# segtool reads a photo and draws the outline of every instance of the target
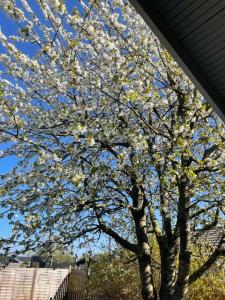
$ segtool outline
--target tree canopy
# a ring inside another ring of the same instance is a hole
[[[11,245],[25,246],[25,250],[39,246],[53,231],[60,237],[57,243],[70,244],[83,235],[96,241],[102,233],[111,236],[123,247],[137,255],[138,259],[143,299],[157,299],[151,276],[151,249],[148,238],[154,234],[159,245],[161,258],[161,284],[160,299],[183,299],[191,279],[191,236],[218,226],[222,228],[224,220],[224,174],[225,168],[224,125],[170,56],[144,22],[127,1],[114,0],[94,1],[81,1],[70,11],[63,1],[37,0],[38,9],[33,7],[31,1],[21,0],[21,5],[16,6],[15,1],[5,1],[0,5],[4,11],[18,26],[18,32],[9,37],[0,31],[0,39],[5,51],[0,56],[0,63],[4,68],[1,75],[0,123],[1,143],[4,147],[1,157],[16,156],[18,163],[11,171],[0,176],[1,207],[13,226],[13,235],[8,239],[1,239],[2,250],[8,250]],[[204,264],[195,275],[195,281],[224,253],[224,234],[222,229],[220,239]]]

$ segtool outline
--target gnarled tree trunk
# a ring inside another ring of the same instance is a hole
[[[190,198],[188,189],[190,188],[188,185],[188,179],[183,175],[178,186],[179,192],[178,215],[178,221],[180,241],[179,263],[177,279],[174,293],[173,300],[183,300],[188,290],[190,271],[191,254],[190,247],[190,231],[189,216],[189,212]]]
[[[176,260],[178,248],[177,241],[173,241],[173,245],[169,246],[165,245],[160,247],[161,265],[161,282],[159,296],[160,294],[160,300],[170,300],[174,299],[172,297],[176,280]]]
[[[140,210],[135,211],[135,210],[132,212],[135,224],[136,233],[138,245],[138,256],[139,270],[141,286],[142,298],[144,300],[155,300],[157,299],[157,295],[154,289],[152,277],[150,247],[148,240],[147,232],[146,225],[147,227],[146,220],[145,210],[143,206]]]
[[[151,270],[150,259],[149,255],[143,254],[138,257],[139,269],[140,279],[141,283],[141,287],[142,299],[145,300],[156,300],[157,298],[155,294],[152,282],[152,274]]]

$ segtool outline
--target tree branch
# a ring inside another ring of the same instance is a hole
[[[99,225],[99,228],[105,233],[110,236],[123,247],[132,252],[136,254],[138,254],[138,246],[135,244],[128,241],[120,236],[120,235],[110,228],[106,226],[102,223],[100,221]]]
[[[190,219],[192,219],[202,214],[203,213],[205,213],[216,206],[218,204],[214,203],[213,204],[203,208],[194,213],[190,216]]]
[[[158,238],[162,237],[162,233],[158,222],[156,217],[155,214],[154,208],[151,206],[149,206],[149,213],[150,217],[154,232],[157,238]]]

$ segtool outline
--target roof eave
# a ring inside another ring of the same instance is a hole
[[[188,54],[186,50],[179,41],[174,33],[170,29],[168,25],[164,23],[163,19],[159,17],[161,16],[154,9],[149,2],[142,0],[130,0],[131,3],[144,20],[149,26],[176,61],[200,92],[204,98],[208,101],[218,114],[225,123],[225,111],[224,102],[210,83],[206,77],[201,71]]]

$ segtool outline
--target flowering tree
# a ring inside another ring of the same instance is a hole
[[[192,274],[190,268],[192,255],[190,241],[192,235],[222,224],[224,211],[224,126],[195,88],[179,68],[131,6],[125,1],[116,0],[92,1],[82,1],[70,12],[63,1],[47,0],[37,0],[36,4],[22,0],[18,7],[13,0],[0,2],[3,10],[18,26],[18,32],[8,38],[1,31],[0,40],[6,51],[0,55],[2,69],[0,111],[0,122],[1,140],[5,149],[0,157],[16,156],[18,164],[10,171],[0,177],[1,207],[13,226],[13,235],[7,240],[1,239],[2,249],[8,250],[11,245],[18,245],[26,250],[39,245],[53,233],[60,237],[58,242],[69,244],[84,236],[96,239],[102,233],[110,236],[123,247],[135,254],[138,260],[141,286],[143,299],[157,299],[152,276],[153,264],[149,239],[153,234],[157,238],[161,261],[161,280],[160,299],[183,299],[190,283],[200,278],[223,253],[224,235],[221,230],[220,239],[204,263]],[[20,50],[22,44],[27,46],[28,52]]]

